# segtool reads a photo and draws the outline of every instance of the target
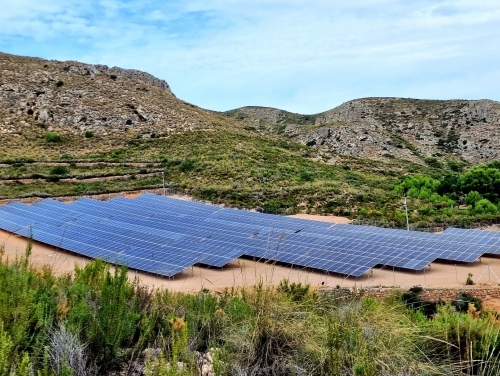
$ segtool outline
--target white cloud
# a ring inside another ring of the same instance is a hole
[[[473,78],[495,73],[498,64],[497,43],[500,37],[500,3],[491,0],[477,1],[434,1],[368,0],[328,2],[323,0],[257,0],[251,1],[219,0],[212,1],[190,0],[182,2],[106,0],[90,3],[82,0],[47,0],[40,4],[25,0],[6,0],[1,15],[0,51],[51,58],[80,60],[146,70],[167,80],[180,98],[211,109],[222,110],[249,104],[277,106],[296,112],[319,112],[359,96],[372,95],[394,95],[417,96],[425,92],[439,93],[441,98],[454,97],[460,82],[464,83],[461,93],[467,98],[482,90],[485,96],[499,101],[500,97],[493,82],[483,78],[481,89],[469,87]],[[481,71],[475,72],[477,61],[481,61]]]

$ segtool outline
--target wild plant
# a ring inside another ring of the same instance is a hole
[[[467,313],[457,312],[449,303],[439,307],[437,315],[424,326],[429,337],[435,339],[429,342],[425,352],[432,354],[437,354],[457,373],[480,375],[498,374],[500,367],[498,359],[500,334],[500,325],[496,316],[490,312],[478,313],[473,304],[469,304],[469,309]]]
[[[13,345],[13,363],[19,362],[23,351],[28,351],[34,360],[42,355],[43,347],[48,335],[48,331],[51,326],[56,314],[56,303],[53,298],[54,294],[51,283],[52,279],[50,270],[46,269],[35,271],[29,265],[32,243],[29,241],[24,254],[15,258],[11,264],[3,260],[0,251],[0,320]]]
[[[150,352],[148,352],[145,365],[145,376],[191,376],[194,369],[194,363],[193,359],[188,352],[188,327],[186,322],[183,317],[172,317],[169,320],[170,337],[165,348],[161,350],[156,358],[153,358]]]
[[[3,321],[0,320],[0,376],[9,376],[10,367],[12,360],[13,351],[14,347],[14,343],[11,338],[9,334],[4,330],[4,326]]]
[[[74,330],[81,330],[83,342],[88,344],[89,353],[93,355],[95,361],[105,369],[113,368],[123,360],[126,354],[117,355],[121,349],[131,347],[137,330],[137,324],[141,318],[136,292],[136,286],[128,280],[126,267],[116,267],[112,275],[109,269],[109,265],[101,261],[95,261],[87,264],[83,269],[77,269],[75,282],[69,292],[70,302],[70,307],[67,315],[69,323]],[[85,328],[79,326],[85,323]]]
[[[89,376],[92,372],[87,371],[88,364],[87,357],[85,353],[85,346],[81,344],[79,338],[65,327],[62,323],[58,326],[50,331],[49,350],[51,368],[56,375],[66,374],[71,373],[72,376]]]

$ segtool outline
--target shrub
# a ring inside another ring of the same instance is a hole
[[[68,168],[64,166],[54,166],[50,171],[50,175],[66,175],[68,172]]]
[[[464,167],[465,167],[466,163],[462,162],[458,162],[450,161],[448,162],[448,166],[452,171],[456,172],[460,172],[463,171]]]
[[[11,358],[14,347],[14,343],[11,338],[8,332],[4,331],[3,321],[0,320],[0,376],[5,376],[9,375],[10,363],[9,359]]]
[[[465,203],[468,205],[472,205],[473,206],[479,201],[483,199],[483,197],[476,191],[472,191],[468,193],[465,199]]]
[[[409,291],[413,293],[418,294],[423,291],[423,288],[421,286],[417,285],[409,289]]]
[[[294,282],[290,283],[288,279],[283,279],[279,284],[276,291],[283,293],[291,299],[291,300],[296,302],[304,300],[305,296],[309,293],[310,285],[308,284],[302,285],[302,283],[296,283]]]
[[[194,160],[190,159],[185,159],[179,166],[179,170],[183,172],[191,170],[194,168]]]
[[[96,362],[104,369],[110,369],[120,364],[126,354],[121,352],[120,349],[130,347],[135,336],[140,315],[137,311],[139,307],[136,292],[136,286],[127,280],[127,269],[123,267],[116,267],[112,275],[109,266],[102,261],[95,261],[88,264],[82,269],[76,268],[76,277],[77,283],[73,286],[73,294],[77,294],[79,298],[74,300],[74,304],[68,313],[68,323],[74,327],[85,327],[83,342],[88,344],[89,349]]]
[[[428,157],[429,158],[424,158],[424,162],[429,166],[435,168],[441,168],[442,166],[442,165],[436,158]]]
[[[493,202],[497,202],[499,200],[500,196],[498,192],[500,192],[500,170],[496,164],[489,164],[477,166],[461,175],[458,182],[461,190],[464,192],[476,191],[485,198]]]
[[[474,210],[475,213],[484,214],[493,214],[497,213],[498,209],[496,206],[487,199],[481,199],[475,203]]]
[[[49,343],[49,358],[51,367],[57,376],[58,375],[87,376],[87,359],[84,351],[84,347],[79,341],[78,337],[69,331],[62,323],[57,329],[51,330],[51,335]]]
[[[62,87],[64,84],[65,83],[61,80],[58,80],[55,84],[56,87]]]
[[[45,134],[45,138],[47,142],[59,142],[61,141],[61,137],[58,133],[54,132],[48,132]]]
[[[314,175],[311,173],[306,171],[302,171],[300,174],[300,179],[301,181],[310,182],[314,181]]]
[[[441,302],[427,301],[422,299],[418,294],[423,291],[422,286],[415,286],[411,288],[410,287],[409,292],[402,293],[401,299],[405,304],[409,308],[415,311],[419,311],[429,318],[436,314],[438,306],[442,304]]]
[[[85,133],[85,137],[88,138],[92,138],[94,135],[95,134],[91,131],[86,131]]]
[[[468,312],[469,307],[469,303],[474,304],[474,306],[479,312],[482,308],[482,303],[480,299],[476,298],[469,294],[465,293],[460,293],[453,302],[453,306],[455,307],[457,311],[462,312]]]
[[[7,356],[14,356],[10,361],[21,357],[20,350],[29,351],[33,359],[41,357],[43,350],[43,344],[46,338],[50,326],[56,314],[56,307],[55,296],[58,292],[55,286],[55,279],[47,269],[36,272],[31,269],[29,258],[31,254],[32,245],[29,241],[24,255],[15,259],[13,263],[7,264],[2,258],[2,250],[0,246],[0,368],[3,359]]]

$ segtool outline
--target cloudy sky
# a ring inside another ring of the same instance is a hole
[[[307,114],[324,111],[351,99],[374,96],[390,96],[435,99],[486,99],[500,100],[500,1],[496,0],[269,0],[183,0],[2,0],[0,16],[0,51],[59,60],[73,60],[144,70],[167,81],[177,97],[205,108],[222,111],[246,105],[270,106]]]

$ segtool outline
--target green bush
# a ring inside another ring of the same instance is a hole
[[[438,307],[441,303],[440,302],[428,301],[422,299],[419,295],[422,290],[422,286],[415,286],[411,288],[410,287],[409,292],[402,293],[401,297],[401,301],[409,308],[415,311],[419,311],[429,318],[436,314]]]
[[[304,299],[309,292],[310,288],[309,284],[296,283],[294,282],[290,283],[288,279],[284,279],[278,284],[277,291],[284,294],[289,297],[292,301],[296,301],[296,302],[304,300]]]
[[[476,298],[469,294],[465,293],[460,293],[462,294],[458,294],[456,298],[453,302],[453,306],[456,308],[458,312],[467,312],[469,307],[469,304],[474,304],[474,306],[479,312],[482,308],[482,303],[480,299]]]
[[[419,285],[417,285],[412,287],[408,290],[411,292],[417,294],[421,293],[423,290],[423,288]]]
[[[59,142],[62,140],[60,135],[58,133],[54,132],[47,132],[45,135],[45,140],[48,142]]]
[[[442,164],[436,158],[428,157],[429,158],[424,158],[424,162],[429,166],[435,168],[442,168]]]
[[[485,198],[493,202],[498,202],[500,198],[500,168],[498,168],[496,164],[479,165],[471,169],[462,174],[459,179],[459,185],[461,190],[465,193],[476,191]]]
[[[186,159],[180,163],[179,168],[180,171],[185,172],[193,169],[195,163],[193,159]]]
[[[91,138],[94,137],[94,133],[91,131],[86,131],[85,133],[85,137],[87,138]]]
[[[14,348],[14,344],[8,332],[4,330],[3,321],[0,320],[0,376],[9,376],[10,365],[12,361],[12,357]]]
[[[474,212],[480,214],[495,214],[498,212],[498,208],[492,203],[487,199],[482,199],[478,201],[477,201],[474,206]]]
[[[111,369],[119,365],[127,355],[122,349],[131,347],[138,330],[137,325],[141,317],[139,310],[139,303],[137,293],[137,286],[128,281],[126,267],[116,267],[113,275],[109,269],[109,264],[102,261],[96,261],[86,265],[83,269],[76,268],[76,282],[68,293],[72,300],[68,316],[68,322],[73,330],[81,328],[83,340],[87,345],[95,361],[104,369]]]
[[[470,191],[465,198],[465,203],[468,205],[476,206],[474,205],[479,201],[483,199],[483,197],[476,191]]]
[[[2,250],[0,246],[0,321],[3,325],[3,330],[0,330],[0,351],[8,352],[6,344],[10,343],[10,362],[14,364],[20,361],[22,357],[22,351],[27,351],[34,360],[42,357],[44,350],[44,345],[48,337],[49,330],[57,315],[57,307],[56,298],[58,291],[56,284],[56,280],[46,268],[37,272],[30,268],[31,242],[29,242],[24,255],[16,258],[13,263],[7,264],[2,258]],[[0,358],[5,355],[0,353]]]
[[[64,166],[54,166],[50,171],[50,175],[66,175],[68,172],[68,168]]]
[[[311,173],[307,171],[302,171],[300,174],[300,181],[309,182],[315,181],[314,180],[314,175]]]

